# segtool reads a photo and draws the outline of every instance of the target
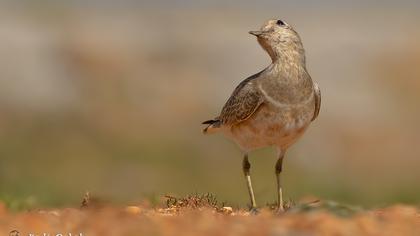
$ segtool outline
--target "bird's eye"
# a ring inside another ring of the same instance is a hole
[[[286,24],[281,20],[277,20],[276,24],[279,26],[283,26]]]

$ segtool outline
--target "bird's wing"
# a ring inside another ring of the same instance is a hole
[[[314,121],[317,117],[319,114],[320,109],[321,105],[321,92],[319,87],[317,83],[315,82],[313,83],[315,98],[315,110],[314,115],[311,121]]]
[[[264,97],[256,87],[252,81],[252,76],[239,84],[234,91],[224,106],[219,117],[219,118],[223,125],[233,125],[243,121],[249,118],[258,108],[264,101]]]

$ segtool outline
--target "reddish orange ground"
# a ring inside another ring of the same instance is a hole
[[[20,235],[42,235],[46,233],[51,236],[59,234],[76,236],[80,233],[86,236],[98,235],[102,236],[111,235],[122,235],[126,236],[135,235],[254,235],[294,235],[298,236],[313,235],[347,235],[351,236],[366,235],[420,235],[420,218],[419,209],[409,206],[398,205],[378,210],[357,212],[348,216],[339,216],[333,211],[320,208],[307,211],[297,211],[291,210],[282,214],[276,214],[268,209],[262,209],[258,215],[251,215],[245,210],[233,210],[229,208],[215,207],[209,204],[195,205],[173,202],[166,208],[155,208],[143,206],[115,207],[106,206],[41,210],[34,210],[27,212],[12,213],[2,206],[0,210],[0,235],[13,235],[12,230],[18,230]]]

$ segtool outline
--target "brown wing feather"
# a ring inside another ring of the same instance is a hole
[[[223,125],[233,125],[243,121],[250,117],[264,101],[263,96],[260,92],[250,81],[253,78],[249,78],[241,83],[239,85],[234,91],[224,106],[219,117]]]
[[[315,110],[314,115],[312,119],[313,122],[318,116],[320,111],[321,103],[321,92],[319,87],[317,83],[315,81],[314,84],[315,100]]]

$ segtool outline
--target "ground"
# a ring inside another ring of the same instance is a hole
[[[269,206],[260,209],[258,213],[252,214],[245,209],[234,209],[217,202],[216,198],[209,194],[193,195],[182,198],[166,196],[166,206],[154,207],[145,203],[131,206],[112,206],[95,201],[86,195],[80,207],[42,210],[34,209],[22,212],[12,212],[4,205],[0,205],[0,235],[56,235],[122,235],[126,236],[135,235],[295,235],[376,235],[380,236],[391,235],[420,235],[420,211],[416,207],[404,205],[395,205],[383,209],[367,210],[343,205],[332,202],[315,200],[304,203],[288,203],[286,213],[279,213]]]

